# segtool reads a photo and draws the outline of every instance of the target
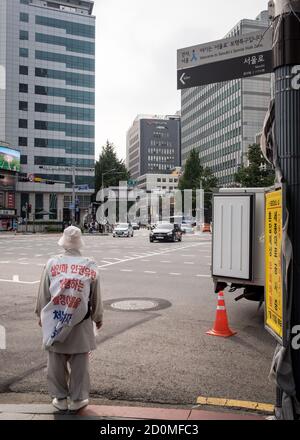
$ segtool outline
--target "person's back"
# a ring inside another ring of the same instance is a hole
[[[99,329],[102,324],[103,307],[101,299],[99,273],[95,262],[87,257],[83,257],[79,250],[83,245],[80,229],[72,226],[65,230],[59,244],[65,249],[65,253],[54,257],[49,260],[42,275],[36,309],[36,313],[39,317],[43,332],[43,346],[48,352],[48,380],[49,390],[53,398],[53,405],[57,408],[63,410],[68,409],[67,402],[67,396],[72,400],[69,409],[76,410],[88,404],[89,386],[88,359],[88,353],[96,348],[96,344],[93,326],[93,320]],[[69,387],[66,379],[67,363],[69,363],[71,370]]]

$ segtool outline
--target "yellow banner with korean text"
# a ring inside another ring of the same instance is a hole
[[[283,315],[284,311],[283,298],[283,289],[282,278],[283,274],[282,267],[282,234],[283,224],[282,215],[283,211],[282,194],[282,189],[266,194],[265,217],[265,267],[266,273],[265,296],[265,324],[278,339],[283,340]]]

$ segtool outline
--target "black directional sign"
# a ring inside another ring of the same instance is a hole
[[[272,72],[272,68],[271,31],[263,32],[257,32],[216,41],[205,44],[178,50],[177,88],[182,89],[241,78],[245,78]]]

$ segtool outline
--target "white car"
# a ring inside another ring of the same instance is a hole
[[[181,224],[181,229],[183,233],[188,234],[193,234],[194,232],[193,228],[191,224],[183,223],[185,224]]]
[[[113,237],[133,237],[133,230],[132,226],[128,223],[119,223],[121,224],[117,224],[113,231]]]

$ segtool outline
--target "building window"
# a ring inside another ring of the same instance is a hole
[[[26,146],[24,147],[28,146],[28,138],[26,137],[19,137],[18,141],[18,145],[21,146]]]
[[[48,94],[47,87],[41,86],[35,86],[35,94],[46,95]]]
[[[22,40],[27,40],[29,39],[29,35],[28,31],[22,30],[20,30],[19,35],[19,39]]]
[[[23,164],[27,164],[27,156],[25,155],[21,155],[20,158],[20,163]]]
[[[27,22],[28,24],[29,20],[29,14],[27,13],[21,12],[20,15],[20,21],[23,22]]]
[[[26,75],[28,75],[28,66],[26,66],[20,65],[19,68],[19,74]]]
[[[157,182],[161,182],[161,178],[157,178]]]
[[[37,42],[61,46],[65,47],[66,51],[75,52],[93,55],[95,54],[95,44],[92,42],[79,40],[67,38],[50,34],[35,33],[35,41]]]
[[[28,84],[20,83],[19,86],[19,92],[22,93],[28,93]]]
[[[19,101],[19,110],[22,111],[28,111],[28,102],[24,101]]]
[[[35,121],[34,127],[36,128],[34,129],[47,130],[48,128],[48,126],[47,121]]]
[[[43,51],[35,50],[35,58],[41,60],[56,62],[65,64],[66,67],[76,69],[90,71],[95,72],[95,58],[86,58],[63,54],[61,53],[54,53]]]
[[[53,28],[64,29],[67,34],[80,36],[95,39],[95,26],[72,22],[49,17],[41,16],[36,16],[35,20],[36,24],[45,26]]]
[[[38,112],[47,112],[47,104],[39,103],[35,103],[35,111]]]
[[[19,119],[19,128],[28,128],[28,121],[25,119]]]
[[[19,48],[19,56],[22,57],[28,58],[29,52],[30,51],[26,48]]]

